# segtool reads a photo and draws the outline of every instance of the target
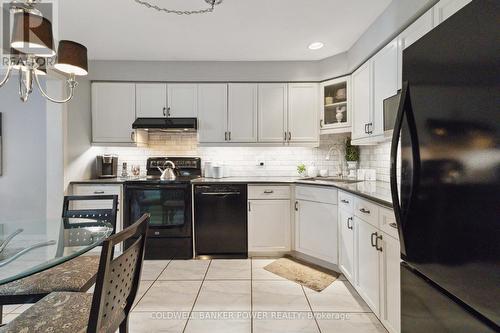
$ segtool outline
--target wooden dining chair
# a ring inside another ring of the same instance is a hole
[[[3,305],[24,304],[35,303],[52,292],[56,291],[83,292],[87,291],[94,284],[99,264],[99,256],[80,256],[54,267],[41,272],[0,286],[0,325],[2,322]],[[66,196],[64,199],[62,216],[66,229],[89,226],[89,223],[85,223],[69,224],[69,218],[78,218],[99,219],[112,225],[115,231],[117,212],[118,195],[107,195],[105,196]],[[111,208],[97,209],[70,209],[70,203],[80,201],[85,206],[91,199],[93,204],[100,201],[111,202]],[[79,245],[69,240],[65,240],[70,243],[63,244],[58,251],[58,255],[61,255],[64,246]],[[84,237],[75,237],[79,239],[84,239]]]
[[[128,319],[138,290],[144,255],[146,237],[149,221],[149,214],[144,214],[139,220],[126,229],[108,238],[103,244],[94,294],[87,293],[65,292],[55,292],[48,295],[0,329],[1,333],[39,333],[43,332],[62,333],[70,332],[81,333],[114,333],[118,328],[120,333],[128,333]],[[115,245],[126,241],[131,239],[132,243],[118,258],[113,258],[113,249]]]

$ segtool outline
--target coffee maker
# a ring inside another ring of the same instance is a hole
[[[116,178],[118,174],[117,175],[118,165],[118,157],[113,155],[98,155],[96,158],[96,173],[98,178]]]

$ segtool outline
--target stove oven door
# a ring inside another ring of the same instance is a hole
[[[192,237],[192,212],[191,188],[189,184],[174,184],[170,185],[164,184],[159,185],[147,184],[136,185],[130,184],[126,184],[125,189],[125,206],[124,227],[131,225],[145,213],[151,214],[148,237]]]

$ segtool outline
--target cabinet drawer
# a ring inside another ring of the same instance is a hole
[[[327,187],[305,186],[296,186],[296,199],[317,202],[326,203],[330,204],[337,205],[338,197],[338,190],[332,187],[331,188]]]
[[[388,209],[384,208],[380,208],[379,211],[379,217],[380,229],[384,232],[393,237],[396,239],[399,239],[399,237],[397,225],[395,217],[393,210]]]
[[[248,199],[260,200],[261,199],[290,199],[290,186],[285,186],[273,185],[269,186],[265,185],[258,185],[254,186],[248,186]]]
[[[379,229],[378,221],[379,213],[379,206],[369,201],[356,197],[354,201],[354,215],[366,222],[369,223]]]
[[[352,213],[353,213],[354,207],[354,196],[345,192],[339,191],[338,195],[339,197],[338,203],[339,207],[340,208],[347,212]]]
[[[94,185],[96,184],[88,185],[82,185],[73,185],[73,194],[76,195],[120,195],[121,191],[121,185]]]

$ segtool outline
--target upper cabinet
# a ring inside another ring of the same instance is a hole
[[[371,123],[372,119],[373,106],[372,103],[372,62],[368,61],[352,74],[351,78],[352,80],[353,94],[352,101],[353,115],[352,136],[353,144],[357,140],[364,139],[370,136],[370,127],[374,124]]]
[[[131,83],[92,83],[92,141],[95,143],[133,143],[135,134],[131,127],[135,119],[135,104],[136,100],[135,89],[135,84]]]
[[[287,120],[288,134],[287,138],[289,143],[312,142],[319,142],[319,119],[317,102],[318,100],[318,84],[312,83],[295,83],[293,84],[288,84],[288,116]]]
[[[216,143],[225,142],[227,139],[227,84],[198,84],[198,137],[200,143]]]
[[[433,7],[434,13],[434,27],[440,24],[443,22],[473,0],[441,0]]]
[[[320,88],[320,127],[321,133],[327,134],[334,133],[342,133],[351,131],[351,111],[350,102],[351,94],[350,77],[348,76],[321,83]]]
[[[143,118],[179,117],[197,117],[197,84],[182,84],[146,83],[136,84],[136,118]]]
[[[168,84],[167,87],[168,94],[167,95],[168,106],[167,109],[167,117],[175,117],[188,118],[197,117],[198,112],[197,111],[198,102],[197,98],[198,92],[198,84]]]
[[[249,143],[257,142],[257,118],[258,88],[257,84],[236,83],[228,85],[228,120],[226,140],[230,142]]]
[[[167,84],[146,83],[144,84],[135,84],[136,104],[136,118],[154,118],[167,117],[168,113],[167,106]]]
[[[285,126],[287,110],[287,84],[281,83],[266,83],[258,85],[258,138],[260,142],[277,143],[285,142],[288,137],[286,126]]]

